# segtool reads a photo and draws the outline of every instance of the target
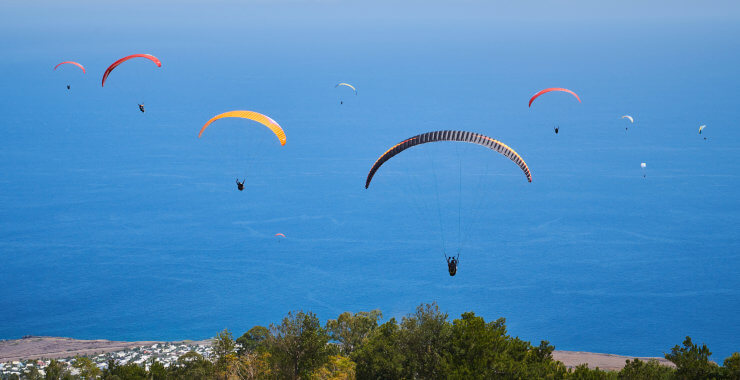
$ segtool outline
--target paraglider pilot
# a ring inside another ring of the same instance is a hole
[[[559,132],[559,126],[557,126],[554,128],[554,131],[557,135]]]
[[[244,189],[244,184],[246,180],[246,179],[241,182],[240,183],[237,177],[236,182],[237,186],[239,191],[243,191]]]
[[[69,91],[71,87],[70,85],[69,85],[66,86]]]
[[[141,112],[144,113],[145,111],[144,104],[142,103],[143,104],[138,104],[138,106]]]
[[[445,256],[448,265],[448,269],[450,276],[455,276],[457,268],[457,265],[459,261],[459,252],[457,256],[457,257],[450,256],[450,257]]]

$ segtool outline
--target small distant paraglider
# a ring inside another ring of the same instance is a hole
[[[342,82],[335,85],[335,89],[336,88],[340,86],[345,86],[353,90],[354,94],[357,95],[357,91],[355,87],[353,85],[346,83]],[[343,100],[340,100],[340,104],[343,104]]]
[[[624,115],[620,117],[623,119],[626,119],[630,121],[630,124],[633,124],[634,122],[634,118],[632,116],[628,115]],[[628,130],[628,127],[625,127],[625,130]]]
[[[699,134],[702,134],[703,129],[707,126],[705,125],[701,125],[699,128]],[[707,139],[707,138],[705,135],[704,138],[705,142]]]
[[[640,166],[641,166],[643,173],[643,178],[646,178],[646,168],[647,166],[645,162],[642,162]]]
[[[286,236],[282,233],[277,233],[273,236],[277,237],[281,237],[285,238]]]
[[[140,104],[138,104],[138,106],[141,112],[144,113],[145,113],[145,111],[144,104],[142,103]]]
[[[76,62],[70,61],[65,61],[58,64],[54,67],[54,71],[55,70],[60,66],[65,64],[69,64],[74,65],[80,68],[85,75],[86,71],[84,67],[84,66]],[[69,91],[71,89],[71,85],[67,83],[66,87]]]

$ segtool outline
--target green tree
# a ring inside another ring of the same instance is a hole
[[[155,359],[152,359],[148,372],[147,379],[156,380],[166,380],[168,376],[167,368],[160,362]]]
[[[215,370],[212,362],[206,359],[201,355],[194,351],[191,351],[179,357],[176,362],[169,367],[170,377],[177,379],[204,379],[213,378],[215,375]]]
[[[692,342],[691,338],[687,336],[683,343],[683,347],[678,345],[674,346],[669,354],[665,354],[665,358],[676,365],[676,369],[675,374],[677,378],[690,380],[697,379],[709,379],[717,376],[718,370],[718,366],[709,360],[711,353],[704,343],[701,347]]]
[[[240,378],[248,380],[269,379],[273,379],[270,363],[271,356],[269,352],[261,350],[256,350],[251,352],[247,352],[240,357],[243,367]]]
[[[329,337],[316,315],[310,312],[299,311],[295,313],[289,312],[279,325],[271,325],[270,351],[272,360],[281,377],[292,379],[307,378],[309,374],[327,362],[330,350],[327,345]]]
[[[404,367],[405,357],[400,345],[400,329],[395,319],[391,318],[390,320],[372,331],[365,342],[359,347],[355,349],[352,358],[356,365],[356,375],[358,379],[398,379],[402,377]]]
[[[437,379],[443,377],[444,369],[444,356],[449,347],[451,332],[451,327],[447,319],[448,315],[440,311],[436,303],[419,305],[415,312],[403,318],[401,325],[401,349],[405,351],[404,376],[408,378]]]
[[[618,374],[618,378],[622,380],[667,380],[672,378],[674,369],[670,367],[662,365],[656,360],[653,359],[646,362],[636,358],[633,361],[626,360],[626,364]]]
[[[26,380],[39,380],[43,379],[39,370],[35,365],[27,365],[24,369],[23,373],[22,377]]]
[[[485,320],[471,312],[461,314],[461,318],[453,321],[451,331],[450,347],[445,356],[446,370],[450,378],[467,379],[484,379],[493,377],[496,373],[495,362],[498,353],[502,351],[505,344],[505,328],[500,327],[504,324],[486,324]]]
[[[228,329],[224,329],[224,330],[217,334],[217,336],[212,339],[212,344],[213,352],[215,356],[217,361],[222,358],[230,354],[234,353],[236,348],[236,344],[233,338],[231,333]]]
[[[740,380],[740,353],[736,352],[729,357],[724,360],[723,364],[725,377],[729,379]]]
[[[329,357],[328,362],[316,370],[308,377],[313,380],[353,380],[356,378],[355,371],[356,364],[348,357],[339,355],[333,355]]]
[[[582,364],[575,367],[568,377],[569,379],[580,380],[601,380],[616,379],[616,372],[609,372],[601,370],[598,367],[594,369],[590,369],[587,364]]]
[[[86,357],[76,356],[72,365],[76,369],[79,371],[79,376],[83,379],[94,379],[100,375],[101,371],[97,366],[91,359]]]
[[[567,370],[563,364],[552,359],[553,346],[546,341],[542,341],[539,346],[534,347],[528,342],[508,336],[505,324],[505,319],[501,318],[495,321],[486,323],[484,319],[471,312],[461,314],[461,319],[455,319],[452,324],[451,343],[445,358],[447,378],[456,379],[524,378],[562,378],[566,376]]]
[[[227,378],[238,377],[242,369],[242,364],[236,353],[236,343],[233,339],[231,333],[227,328],[215,336],[212,341],[212,346],[215,359],[215,369],[216,373],[219,378]]]
[[[148,374],[145,368],[134,363],[129,363],[121,365],[114,365],[113,367],[109,367],[103,374],[103,379],[119,380],[143,380],[147,379]]]
[[[45,380],[59,380],[63,379],[66,374],[69,374],[69,372],[66,368],[65,364],[56,360],[51,360],[49,365],[45,368]]]
[[[257,351],[263,351],[267,348],[267,344],[271,335],[270,331],[266,327],[260,326],[254,326],[235,341],[241,346],[238,349],[238,354],[242,355],[246,353]]]
[[[360,346],[373,330],[378,326],[378,322],[382,317],[382,313],[379,309],[368,312],[359,312],[354,314],[347,312],[340,314],[336,320],[328,320],[326,324],[326,329],[329,333],[332,340],[339,342],[340,350],[343,355],[348,356],[352,354],[356,348]]]

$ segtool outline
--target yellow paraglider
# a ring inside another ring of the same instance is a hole
[[[250,111],[236,110],[238,111],[231,111],[223,113],[213,117],[207,122],[205,124],[200,131],[198,137],[200,138],[207,127],[213,122],[219,119],[232,117],[248,119],[258,122],[269,128],[277,137],[283,147],[286,143],[286,136],[279,124],[269,117],[265,115],[256,112]]]

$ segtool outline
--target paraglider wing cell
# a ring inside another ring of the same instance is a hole
[[[411,147],[427,143],[443,141],[454,141],[470,143],[480,145],[500,153],[512,161],[519,166],[526,176],[528,181],[532,182],[531,174],[527,165],[520,155],[505,144],[492,138],[477,133],[465,131],[455,131],[447,130],[424,133],[404,140],[390,148],[378,158],[370,170],[367,177],[365,188],[368,188],[373,177],[379,168],[391,158],[403,151]]]

